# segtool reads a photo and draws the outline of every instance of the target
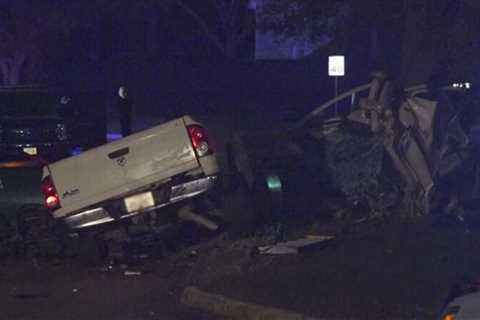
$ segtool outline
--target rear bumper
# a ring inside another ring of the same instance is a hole
[[[128,218],[164,207],[196,196],[204,193],[214,188],[218,180],[217,176],[209,176],[184,183],[173,185],[170,189],[169,199],[165,202],[157,203],[154,206],[137,211],[120,214],[113,212],[109,212],[107,207],[100,207],[87,210],[62,218],[63,222],[71,229],[80,229],[94,226]]]
[[[44,142],[46,143],[18,144],[0,144],[0,151],[2,154],[2,160],[6,161],[28,160],[32,158],[25,153],[24,152],[24,148],[35,148],[37,156],[47,160],[53,162],[66,157],[70,155],[71,151],[71,145],[67,142]]]

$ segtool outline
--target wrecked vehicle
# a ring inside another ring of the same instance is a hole
[[[238,133],[231,143],[232,166],[247,182],[254,194],[263,193],[268,195],[263,202],[256,202],[257,212],[264,215],[268,207],[271,215],[277,215],[281,211],[290,211],[296,207],[302,207],[301,211],[318,202],[318,196],[327,189],[339,193],[352,204],[365,203],[370,216],[388,215],[395,209],[402,208],[402,212],[411,215],[422,215],[434,212],[462,214],[465,204],[478,196],[478,166],[475,161],[478,147],[475,143],[474,133],[478,125],[475,110],[476,100],[470,95],[471,83],[432,87],[428,84],[405,88],[398,87],[384,75],[379,72],[371,82],[346,92],[320,106],[292,125],[276,132]],[[282,181],[283,191],[282,200],[278,200],[278,194],[271,182],[272,172]],[[302,206],[300,198],[305,193],[311,193],[310,204]],[[282,202],[287,208],[272,210],[275,204]],[[264,142],[261,147],[252,147],[252,140],[257,144]]]
[[[345,114],[344,122],[352,122],[366,126],[372,134],[380,153],[384,152],[377,175],[376,188],[362,190],[365,196],[375,190],[377,194],[369,195],[370,206],[373,210],[381,213],[387,202],[391,206],[401,203],[410,215],[431,214],[433,210],[444,213],[453,213],[465,199],[475,197],[475,182],[478,175],[475,160],[475,146],[471,144],[470,133],[475,124],[474,109],[474,100],[466,98],[468,91],[466,87],[452,85],[441,87],[434,87],[423,85],[407,88],[395,88],[394,84],[380,74],[371,83],[368,90],[368,96],[360,100],[354,111]],[[471,179],[464,180],[467,170]]]
[[[126,220],[147,212],[151,212],[175,203],[185,203],[213,189],[217,180],[219,169],[214,151],[203,127],[188,115],[128,136],[124,138],[48,165],[44,167],[41,187],[46,206],[56,220],[62,222],[71,229],[77,230],[106,225],[121,220]],[[179,215],[208,226],[208,221],[200,216],[180,209]]]

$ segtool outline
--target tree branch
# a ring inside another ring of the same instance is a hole
[[[187,5],[185,4],[183,0],[175,0],[175,1],[180,8],[181,8],[189,15],[198,23],[200,27],[207,37],[222,54],[225,54],[225,47],[222,42],[214,33],[208,26],[206,22],[191,8]]]
[[[6,82],[8,71],[8,62],[6,58],[1,58],[0,61],[0,68],[2,76],[2,84],[6,84]]]
[[[238,39],[241,41],[245,40],[251,33],[255,31],[255,19],[248,15],[246,15],[244,19],[242,31]]]
[[[225,7],[224,9],[225,4],[224,3],[222,7],[221,1],[223,0],[215,0],[214,3],[217,13],[222,23],[222,26],[225,33],[229,32],[229,20],[226,14],[225,13]]]
[[[240,16],[242,7],[241,4],[242,0],[231,0],[228,9],[223,9],[229,12],[219,12],[219,15],[224,16],[228,16],[228,20],[226,20],[226,24],[224,27],[224,31],[226,36],[230,42],[237,46],[243,42],[254,30],[255,25],[254,20],[250,15],[246,14],[242,20],[243,21],[238,21]],[[222,0],[216,0],[217,3]]]
[[[230,6],[230,22],[231,24],[230,26],[233,30],[240,14],[241,6],[241,1],[243,0],[232,0]],[[243,26],[239,25],[239,29],[241,32],[242,27]]]

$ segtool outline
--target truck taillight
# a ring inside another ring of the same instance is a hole
[[[187,128],[192,144],[198,156],[201,157],[209,154],[213,152],[212,148],[210,144],[205,130],[202,126],[198,125],[188,125]]]
[[[41,190],[44,197],[44,203],[47,208],[51,210],[52,210],[56,209],[60,207],[60,199],[58,195],[54,184],[50,176],[47,176],[42,180],[41,185]]]

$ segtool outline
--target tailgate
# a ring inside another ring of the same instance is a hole
[[[54,183],[61,200],[61,208],[54,212],[55,217],[59,217],[102,201],[125,194],[158,181],[164,180],[181,173],[198,167],[199,165],[190,141],[183,119],[182,118],[142,131],[127,137],[55,163],[49,166]]]

